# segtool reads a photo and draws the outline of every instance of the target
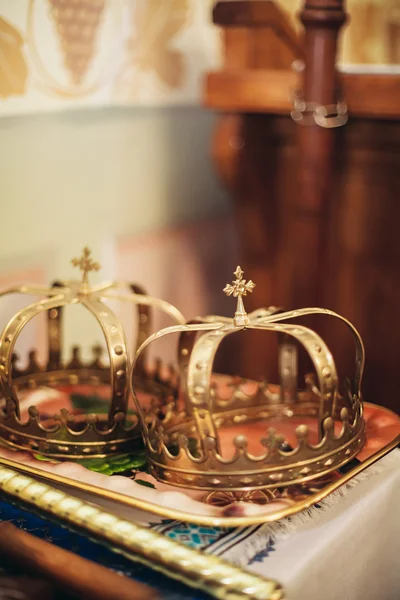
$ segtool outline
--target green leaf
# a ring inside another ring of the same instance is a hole
[[[145,456],[141,456],[132,456],[130,464],[131,468],[136,468],[136,469],[144,467],[147,467],[147,461]]]
[[[140,470],[146,473],[147,467],[147,462],[143,449],[134,454],[124,454],[99,458],[91,458],[79,459],[75,462],[94,472],[111,476],[118,473],[130,472],[133,470]],[[37,453],[33,455],[37,460],[57,463],[61,462],[53,458],[49,458],[41,454]]]
[[[47,457],[41,454],[38,453],[33,455],[38,460],[46,462],[50,462],[57,463],[61,461],[58,461],[54,458]]]
[[[104,474],[110,475],[144,468],[146,467],[146,459],[143,451],[141,451],[136,454],[130,454],[111,456],[103,458],[83,459],[76,461],[80,464],[90,470]]]
[[[138,484],[143,486],[148,487],[155,489],[156,489],[154,484],[145,480],[135,479],[134,482]]]
[[[104,414],[108,413],[110,401],[100,397],[96,395],[88,395],[73,393],[70,394],[70,399],[74,409],[77,410],[82,410],[86,413]],[[137,414],[134,410],[128,408],[127,414],[130,415]]]

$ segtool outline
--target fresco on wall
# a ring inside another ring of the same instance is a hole
[[[117,92],[127,97],[138,97],[142,88],[146,87],[146,79],[152,76],[156,78],[160,84],[171,90],[179,90],[184,84],[187,73],[187,63],[183,47],[174,46],[174,42],[189,24],[189,19],[191,18],[189,0],[171,0],[167,3],[162,0],[147,0],[147,2],[140,2],[133,5],[129,16],[130,32],[126,45],[126,55],[117,78]]]
[[[195,104],[200,102],[203,76],[208,71],[218,68],[221,60],[221,33],[211,22],[213,0],[12,0],[0,0],[0,115],[75,108],[90,106]],[[339,59],[344,64],[395,64],[400,62],[400,11],[398,0],[348,0],[347,9],[351,16],[350,24],[344,29]],[[303,0],[279,0],[278,4],[286,10],[296,27],[300,27],[297,15]]]
[[[85,106],[106,106],[112,104],[144,104],[149,105],[192,104],[200,101],[202,74],[218,65],[220,53],[220,34],[210,21],[212,0],[12,0],[0,0],[0,99],[0,114],[70,109]]]
[[[57,0],[49,0],[49,14],[54,26],[54,31],[59,43],[59,50],[63,58],[64,66],[69,75],[71,84],[77,86],[82,85],[98,50],[98,35],[103,23],[104,18],[105,0],[87,0],[80,2]],[[33,10],[31,10],[31,20],[33,17]]]
[[[27,66],[22,49],[24,42],[22,34],[11,24],[4,19],[0,17],[0,54],[1,58],[0,65],[0,98],[4,100],[14,95],[24,95],[26,90]]]
[[[344,64],[395,65],[400,63],[400,0],[346,0],[346,10],[351,18],[343,30],[339,55],[339,61]],[[288,12],[295,26],[299,28],[298,14],[305,0],[279,0],[278,4]]]

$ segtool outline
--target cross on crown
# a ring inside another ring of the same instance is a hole
[[[82,254],[80,258],[73,258],[70,263],[75,267],[79,268],[83,274],[82,279],[82,283],[88,285],[88,273],[92,271],[99,271],[101,266],[99,263],[94,261],[91,256],[92,252],[86,245],[83,250]]]
[[[234,322],[235,325],[240,326],[247,324],[249,321],[246,311],[245,311],[242,297],[247,295],[247,293],[252,293],[252,292],[256,284],[251,280],[246,281],[243,277],[244,273],[240,266],[238,266],[234,272],[236,279],[232,284],[227,284],[223,290],[227,296],[237,297],[237,308],[235,313]]]

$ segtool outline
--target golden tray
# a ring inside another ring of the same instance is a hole
[[[389,410],[373,404],[365,403],[365,414],[367,437],[367,444],[355,460],[339,472],[335,472],[326,477],[314,480],[308,484],[277,490],[276,494],[268,490],[268,495],[260,491],[232,493],[221,492],[215,496],[211,504],[207,503],[207,495],[197,496],[188,491],[155,482],[158,489],[154,490],[137,485],[130,479],[119,477],[110,480],[116,482],[115,486],[110,486],[109,476],[90,472],[84,467],[71,463],[60,463],[42,462],[24,453],[11,451],[0,447],[0,464],[32,477],[47,481],[57,487],[68,488],[70,494],[110,507],[112,502],[117,504],[111,509],[119,513],[121,509],[135,509],[132,519],[147,522],[151,521],[151,514],[163,519],[169,519],[213,527],[243,527],[251,525],[272,522],[289,517],[320,502],[379,460],[400,444],[400,418]],[[122,479],[126,479],[126,490],[121,491]],[[150,476],[140,474],[140,479],[151,479]]]
[[[277,498],[267,498],[265,504],[257,504],[260,498],[242,497],[228,503],[226,507],[214,506],[188,498],[189,506],[201,506],[212,514],[198,514],[145,499],[143,493],[149,498],[165,493],[139,486],[125,477],[111,477],[94,473],[75,463],[60,463],[42,462],[31,455],[0,447],[0,491],[57,521],[62,522],[133,560],[157,570],[192,587],[204,590],[218,600],[284,600],[285,592],[279,582],[261,576],[229,563],[217,556],[189,548],[165,536],[147,525],[159,519],[175,520],[212,527],[232,528],[273,522],[293,515],[321,502],[329,495],[343,486],[398,446],[400,442],[400,418],[389,410],[370,404],[365,404],[367,443],[355,462],[347,466],[346,472],[333,473],[331,478],[315,481],[295,497],[289,498],[285,490]],[[124,480],[130,487],[130,491],[142,489],[141,498],[108,488],[104,485]],[[176,506],[186,497],[180,489],[169,487]],[[90,473],[103,487],[81,479],[85,474]],[[258,508],[255,514],[244,509]]]

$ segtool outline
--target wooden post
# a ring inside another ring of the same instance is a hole
[[[276,247],[281,218],[276,191],[276,185],[279,169],[277,153],[279,138],[273,116],[244,111],[239,113],[226,113],[220,117],[213,140],[213,158],[219,172],[231,192],[235,205],[241,259],[247,278],[257,282],[257,295],[246,297],[246,308],[249,312],[259,306],[277,303],[279,296],[276,290],[275,279]],[[214,8],[213,22],[223,28],[224,38],[224,69],[228,72],[240,71],[244,73],[270,68],[278,71],[290,69],[291,63],[301,55],[299,39],[288,23],[286,16],[279,8],[279,3],[244,0],[218,2]],[[273,364],[276,354],[273,347],[265,349],[265,343],[256,354],[256,361],[241,338],[235,351],[228,352],[230,367],[246,376],[260,378],[265,375],[266,364]],[[246,332],[246,339],[251,347],[260,346],[260,338],[256,332]],[[245,77],[240,84],[240,89],[248,89]],[[222,82],[218,92],[226,93]]]
[[[326,241],[329,210],[329,199],[332,188],[332,180],[334,165],[334,156],[335,128],[328,129],[315,124],[302,126],[298,124],[298,171],[299,191],[293,202],[289,237],[292,250],[292,267],[291,271],[292,287],[292,298],[296,298],[296,304],[302,306],[321,303],[322,280],[327,277],[326,266]],[[306,0],[300,17],[305,29],[304,47],[305,57],[305,65],[302,94],[305,102],[319,104],[325,106],[338,104],[338,95],[336,65],[337,42],[340,29],[346,20],[343,0]]]

